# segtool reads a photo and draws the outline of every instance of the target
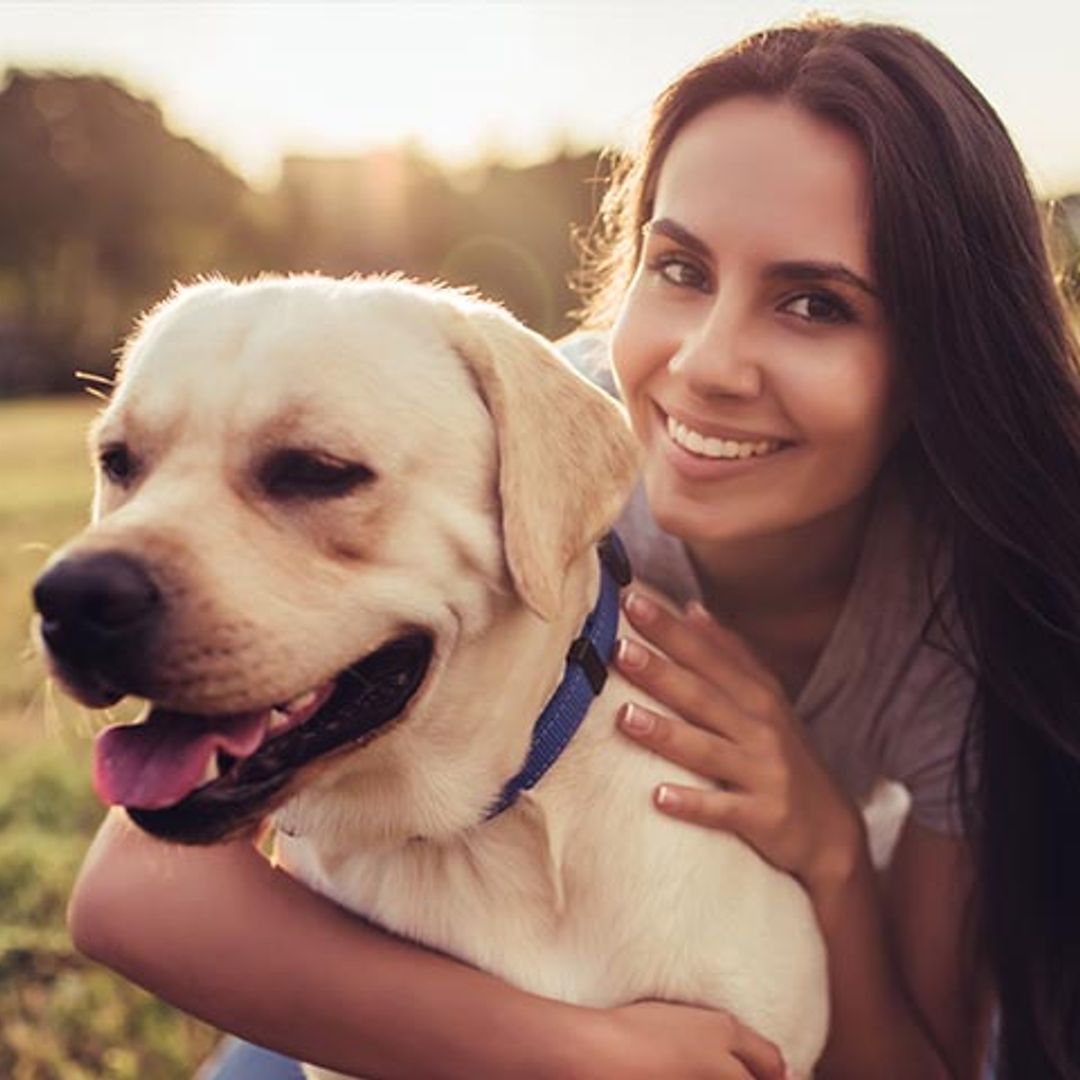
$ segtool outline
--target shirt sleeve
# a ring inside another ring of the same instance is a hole
[[[563,338],[555,343],[556,348],[575,370],[612,397],[620,399],[610,361],[609,339],[607,335],[593,331],[580,331]]]

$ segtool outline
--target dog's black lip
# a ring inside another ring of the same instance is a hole
[[[119,687],[103,674],[95,669],[84,669],[69,664],[50,652],[52,672],[66,691],[81,704],[89,708],[98,709],[107,708],[115,704],[127,695],[127,691]]]
[[[240,834],[256,826],[279,799],[295,770],[331,752],[365,743],[387,727],[403,711],[424,681],[435,646],[430,634],[410,633],[389,642],[342,672],[327,702],[305,723],[268,740],[255,754],[236,763],[227,776],[198,788],[173,806],[157,809],[126,808],[129,816],[139,827],[160,838],[188,844],[210,844]]]

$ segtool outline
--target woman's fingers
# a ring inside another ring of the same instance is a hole
[[[661,714],[636,703],[628,702],[619,709],[617,719],[620,728],[637,742],[663,757],[704,777],[734,787],[744,787],[749,777],[750,762],[745,751],[733,740],[703,729],[678,718]]]
[[[618,1065],[618,1075],[709,1078],[713,1080],[789,1080],[780,1052],[773,1044],[746,1027],[731,1014],[721,1009],[711,1009],[700,1006],[645,1000],[607,1010],[603,1016],[617,1025],[616,1043],[628,1056]]]
[[[641,633],[675,659],[697,671],[701,666],[711,670],[718,664],[741,669],[752,667],[755,662],[748,649],[735,634],[722,628],[711,619],[700,604],[690,605],[685,616],[681,615],[660,604],[638,589],[632,589],[624,600],[624,609],[631,622]]]
[[[691,604],[685,615],[674,614],[639,591],[632,591],[627,597],[625,609],[632,625],[647,639],[675,662],[714,684],[721,685],[734,701],[751,712],[758,708],[775,689],[774,680],[738,635],[716,623],[700,604]]]
[[[654,802],[659,809],[670,816],[708,828],[734,832],[744,837],[751,822],[751,816],[754,812],[753,796],[742,792],[717,789],[706,789],[664,782],[654,791]]]
[[[737,1023],[732,1048],[732,1055],[745,1065],[755,1080],[784,1080],[791,1075],[786,1068],[781,1052],[775,1045],[745,1026]]]
[[[620,639],[615,654],[615,661],[620,672],[654,699],[691,723],[737,742],[748,737],[755,724],[729,693],[727,682],[718,684],[674,660],[655,652],[639,642],[629,639]]]

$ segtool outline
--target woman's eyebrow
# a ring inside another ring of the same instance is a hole
[[[642,229],[643,234],[657,233],[694,252],[703,258],[712,261],[713,255],[707,244],[687,229],[669,218],[658,218],[646,222]]]
[[[864,278],[841,262],[817,260],[790,260],[771,264],[766,271],[768,277],[807,282],[831,281],[855,287],[874,298],[879,299],[878,291]],[[714,257],[708,245],[688,229],[669,218],[657,218],[646,222],[642,229],[643,234],[659,234],[697,254],[704,259],[712,261]]]
[[[767,277],[805,282],[830,281],[849,285],[859,289],[875,299],[879,299],[879,293],[869,282],[840,262],[817,261],[788,261],[771,264],[766,271]]]

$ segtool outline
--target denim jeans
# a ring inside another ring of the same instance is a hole
[[[303,1080],[302,1070],[297,1062],[278,1054],[235,1038],[227,1038],[212,1058],[202,1066],[196,1080]]]

